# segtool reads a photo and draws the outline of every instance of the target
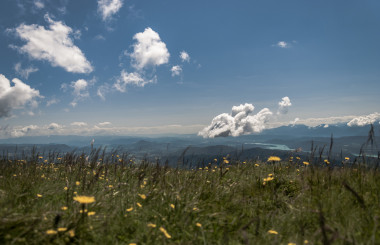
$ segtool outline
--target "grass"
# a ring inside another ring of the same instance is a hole
[[[324,163],[305,165],[302,161],[242,162],[219,159],[200,169],[177,169],[143,161],[137,164],[126,156],[119,156],[115,154],[104,160],[99,154],[91,155],[89,160],[83,155],[67,154],[63,156],[51,155],[46,159],[38,156],[25,160],[0,159],[0,244],[65,244],[69,243],[94,244],[279,244],[380,244],[380,171],[363,163],[348,160],[336,166],[331,166]],[[82,204],[73,199],[78,196],[94,197],[95,202]]]

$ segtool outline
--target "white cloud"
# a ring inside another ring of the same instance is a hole
[[[232,107],[232,111],[231,115],[226,113],[221,114],[217,116],[212,120],[211,124],[197,134],[205,138],[223,137],[230,136],[238,136],[255,132],[260,132],[265,129],[265,128],[270,116],[273,114],[268,108],[264,108],[256,114],[252,115],[253,109],[254,111],[254,106],[251,104],[246,103],[246,104]]]
[[[289,47],[289,43],[288,43],[284,41],[279,41],[276,45],[277,47],[284,48],[288,48]]]
[[[15,70],[17,74],[21,76],[22,78],[27,79],[28,79],[28,78],[30,74],[39,70],[38,68],[32,67],[22,68],[21,63],[16,63],[14,67]]]
[[[30,125],[28,126],[22,127],[18,127],[10,129],[8,133],[8,131],[2,133],[6,135],[4,136],[17,137],[15,138],[20,137],[27,135],[33,131],[34,130],[38,129],[38,126],[34,125]]]
[[[59,124],[55,123],[52,123],[48,125],[47,129],[52,130],[57,130],[63,128],[63,126]]]
[[[49,99],[46,103],[46,106],[49,107],[51,105],[56,104],[60,101],[54,98],[50,100]]]
[[[90,96],[89,91],[89,87],[93,85],[95,82],[95,78],[92,79],[88,81],[87,81],[83,79],[80,79],[74,82],[75,81],[71,82],[70,88],[71,86],[72,90],[73,88],[74,100],[70,103],[72,107],[75,107],[77,105],[78,101],[82,100]],[[62,84],[61,87],[65,89],[66,86]]]
[[[31,58],[39,60],[45,60],[55,67],[63,67],[66,71],[74,73],[89,73],[93,71],[93,68],[80,49],[74,45],[73,40],[70,36],[74,34],[72,29],[60,21],[53,21],[47,13],[44,18],[49,24],[49,28],[47,29],[43,26],[36,25],[36,24],[30,25],[20,24],[17,28],[13,29],[20,38],[27,42],[23,47],[15,47],[19,52],[28,54]]]
[[[181,66],[175,65],[177,66],[173,66],[171,69],[172,74],[173,78],[174,76],[178,76],[182,73],[182,69]]]
[[[102,16],[103,21],[104,21],[108,20],[111,16],[117,13],[123,5],[123,1],[121,0],[98,0],[98,11]]]
[[[181,51],[180,53],[180,57],[182,61],[182,62],[186,62],[184,61],[189,62],[190,61],[190,57],[188,53],[185,51]]]
[[[87,123],[83,122],[74,122],[70,124],[73,126],[82,127],[89,125]]]
[[[288,108],[292,105],[290,101],[289,97],[285,96],[287,97],[283,97],[281,101],[278,104],[279,106],[277,114],[287,114],[288,110]]]
[[[97,94],[104,102],[105,98],[106,93],[108,93],[110,89],[108,84],[102,84],[104,85],[99,86],[97,90]]]
[[[301,118],[296,117],[298,118],[296,118],[288,124],[292,125],[290,126],[295,126],[300,119]]]
[[[378,120],[380,119],[380,113],[375,112],[375,113],[370,114],[366,116],[363,116],[357,117],[348,122],[347,124],[349,127],[356,126],[363,126],[367,125],[372,124]]]
[[[108,126],[112,124],[111,122],[102,122],[97,125],[101,126]]]
[[[136,72],[128,73],[127,71],[123,70],[122,69],[121,73],[120,77],[119,77],[114,85],[114,86],[117,90],[121,92],[125,92],[126,90],[126,86],[129,85],[133,85],[139,87],[143,87],[147,84],[156,82],[156,77],[150,80],[145,79],[142,75]]]
[[[148,27],[143,31],[145,32],[136,33],[133,38],[133,39],[137,41],[133,44],[133,53],[129,54],[132,59],[132,65],[135,69],[140,70],[146,67],[152,66],[153,67],[168,63],[170,55],[167,48],[165,43],[161,41],[159,34]]]
[[[28,104],[35,108],[38,104],[36,98],[42,97],[38,90],[33,89],[28,85],[24,83],[20,80],[16,78],[13,79],[14,86],[11,86],[10,82],[4,75],[0,74],[0,117],[6,117],[10,116],[11,111],[20,108]]]
[[[34,4],[36,8],[37,7],[39,9],[41,9],[45,7],[44,3],[40,0],[34,0]]]

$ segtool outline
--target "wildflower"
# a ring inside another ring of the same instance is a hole
[[[310,242],[308,240],[304,240],[304,244],[308,244]]]
[[[214,161],[217,162],[218,161],[215,157]]]
[[[77,192],[75,190],[74,194],[77,195]]]
[[[87,215],[89,216],[92,216],[96,214],[96,212],[92,211],[90,213],[89,211]]]
[[[277,235],[279,233],[277,231],[273,230],[268,230],[268,233],[271,234]]]
[[[296,157],[297,160],[300,160],[300,157]]]
[[[67,185],[65,188],[64,186],[64,190],[67,191],[68,189]]]
[[[276,156],[270,156],[267,161],[271,161],[275,162],[278,161],[278,162],[282,160],[278,157]]]
[[[199,210],[196,206],[195,208],[194,206],[193,211],[198,211]]]
[[[273,174],[268,174],[268,177],[273,177]]]
[[[107,187],[112,188],[113,188],[113,185],[110,185]]]
[[[95,198],[92,196],[75,196],[77,197],[72,198],[76,201],[82,204],[87,204],[95,202]]]
[[[225,159],[224,162],[226,164],[230,163],[228,162],[230,161]]]
[[[129,212],[133,211],[133,207],[131,207],[125,210],[128,212]]]
[[[74,237],[75,235],[75,231],[72,229],[68,231],[68,233],[70,237]]]
[[[258,167],[259,167],[259,164],[256,163],[255,166]]]
[[[61,210],[65,211],[69,208],[67,206],[63,206],[62,208],[61,206]]]
[[[57,234],[57,231],[52,229],[50,229],[46,231],[46,234],[49,235],[53,235]]]
[[[129,245],[137,245],[137,243],[129,243]]]
[[[166,238],[170,239],[171,237],[170,233],[169,235],[168,232],[162,227],[159,228],[162,233],[166,236]]]
[[[80,213],[84,213],[82,212],[87,213],[88,210],[86,209],[82,210],[80,210]]]
[[[43,159],[43,156],[39,156],[39,159]]]
[[[289,241],[288,245],[296,245],[296,243],[290,242]]]
[[[64,227],[61,227],[57,229],[59,233],[60,232],[64,232],[68,229]]]
[[[311,164],[309,162],[305,161],[302,163],[307,166],[307,165]]]
[[[146,195],[144,194],[138,194],[140,197],[141,198],[144,200],[146,199]]]
[[[351,159],[349,157],[345,157],[346,162],[347,161]]]
[[[41,198],[43,196],[41,194],[37,194],[37,197]]]
[[[156,228],[156,224],[150,223],[148,223],[147,226],[152,228]]]
[[[76,181],[76,185],[79,186],[80,184],[80,182],[78,181]]]
[[[175,209],[175,205],[174,204],[170,204],[170,207],[173,209]]]
[[[142,205],[138,202],[137,201],[137,206],[141,208],[142,208]]]
[[[198,223],[196,223],[197,228],[198,227],[202,227],[202,224]]]

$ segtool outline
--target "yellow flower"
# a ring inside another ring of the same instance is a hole
[[[175,205],[174,204],[170,204],[170,207],[173,209],[175,209]]]
[[[63,227],[56,229],[60,232],[64,232],[68,229],[64,227]]]
[[[141,208],[143,206],[138,202],[137,201],[137,206]]]
[[[62,206],[64,207],[60,207],[62,208],[60,209],[64,211],[68,209],[68,207],[67,206]]]
[[[129,243],[129,245],[137,245],[137,243]]]
[[[52,229],[50,229],[46,231],[46,234],[49,235],[53,235],[57,234],[57,231]]]
[[[273,230],[268,230],[269,235],[270,234],[274,234],[276,235],[279,233],[277,231]]]
[[[96,212],[92,211],[93,212],[88,212],[88,216],[92,216],[96,214]]]
[[[297,160],[300,160],[300,157],[296,157]]]
[[[227,164],[230,162],[228,160],[224,160],[224,163]]]
[[[159,228],[159,229],[166,237],[166,238],[170,239],[171,237],[170,233],[169,235],[168,232],[162,227]]]
[[[144,194],[138,194],[140,197],[141,198],[144,200],[146,199],[146,195]]]
[[[112,188],[113,188],[113,185],[110,185],[107,187]]]
[[[79,186],[80,184],[80,182],[78,181],[76,181],[76,185]]]
[[[218,161],[215,157],[214,161],[217,162]]]
[[[268,174],[269,177],[273,177],[273,174]]]
[[[43,196],[41,194],[37,194],[37,197],[41,198]]]
[[[196,223],[197,228],[198,227],[202,227],[202,224],[198,223]]]
[[[304,244],[308,244],[310,242],[308,240],[304,240]]]
[[[68,231],[70,237],[74,237],[75,235],[75,231],[72,229]]]
[[[131,207],[125,210],[128,212],[129,212],[133,211],[133,207]]]
[[[288,245],[296,245],[296,243],[290,242],[289,241]]]
[[[64,187],[64,190],[67,191],[68,189],[68,187]]]
[[[196,206],[195,208],[194,206],[193,211],[195,211],[199,210]]]
[[[305,161],[302,163],[307,166],[307,165],[311,164],[309,162]]]
[[[74,194],[77,195],[77,192],[75,190]]]
[[[255,166],[258,167],[259,167],[259,164],[256,163]]]
[[[349,157],[345,157],[345,161],[346,159],[347,161],[351,159]]]
[[[43,157],[41,156],[39,156],[39,159],[43,159]]]
[[[75,196],[77,197],[72,198],[76,201],[82,204],[87,204],[95,202],[95,198],[92,196]]]
[[[281,159],[279,157],[275,156],[270,156],[267,161],[281,161]]]
[[[156,228],[156,224],[150,223],[148,223],[147,226],[152,228]]]

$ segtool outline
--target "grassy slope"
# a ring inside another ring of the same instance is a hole
[[[310,166],[286,162],[272,164],[251,162],[230,164],[221,168],[210,165],[208,169],[186,170],[179,170],[146,164],[135,165],[127,159],[118,164],[106,164],[86,163],[83,157],[68,156],[62,160],[48,160],[57,164],[48,164],[37,158],[26,162],[11,162],[3,159],[0,165],[0,243],[17,243],[38,244],[55,243],[62,244],[71,242],[109,244],[284,244],[292,243],[304,244],[306,240],[311,244],[380,244],[380,175],[379,171],[359,166],[342,167]],[[94,196],[96,201],[84,207],[72,199],[77,195]],[[53,235],[46,234],[46,230],[56,230],[60,227],[68,229]],[[263,184],[264,180],[269,174],[273,174],[274,179]],[[83,209],[97,214],[91,216],[79,212]],[[167,238],[160,228],[164,228],[172,238]],[[147,227],[148,223],[156,224],[156,227]],[[269,234],[269,230],[275,231],[279,234]],[[147,195],[144,200],[139,194]],[[119,162],[117,158],[110,161]],[[62,210],[65,205],[68,209]]]

